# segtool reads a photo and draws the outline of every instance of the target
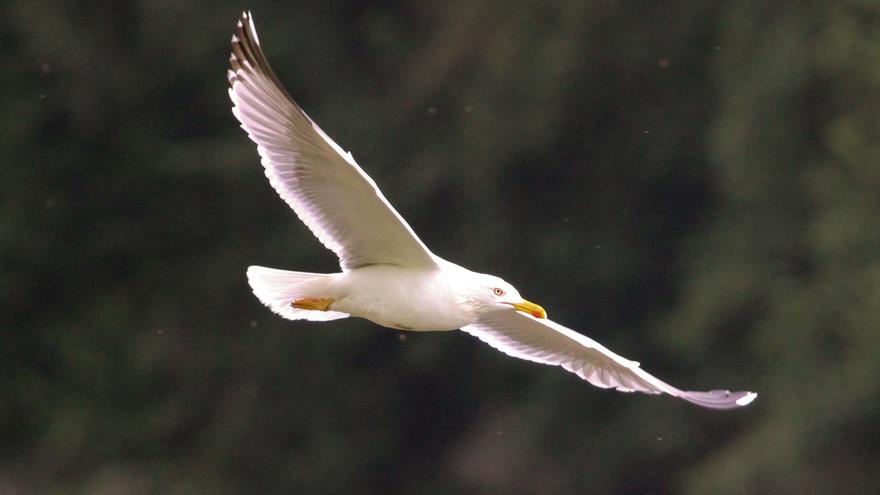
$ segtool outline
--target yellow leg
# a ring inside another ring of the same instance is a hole
[[[330,298],[318,298],[308,297],[295,300],[290,305],[295,308],[309,310],[326,311],[330,309],[330,307],[334,300]]]

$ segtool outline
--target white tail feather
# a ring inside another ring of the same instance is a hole
[[[250,266],[247,271],[248,282],[257,298],[274,312],[288,319],[294,320],[303,319],[315,321],[325,321],[349,317],[348,313],[333,311],[306,310],[292,307],[291,303],[297,299],[311,297],[327,297],[332,275],[281,270],[257,266]]]

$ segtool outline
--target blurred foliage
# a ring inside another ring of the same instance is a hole
[[[224,74],[230,34],[242,6],[233,2],[7,0],[2,6],[0,122],[0,322],[3,334],[0,415],[0,493],[826,493],[878,493],[880,369],[880,3],[869,0],[833,2],[621,2],[253,2],[252,9],[269,58],[292,94],[337,142],[351,151],[429,246],[450,260],[507,278],[560,322],[581,330],[675,384],[695,389],[719,387],[757,390],[759,401],[745,410],[716,414],[670,399],[600,391],[561,370],[515,361],[462,334],[402,334],[355,319],[322,324],[281,321],[251,297],[243,276],[249,263],[312,271],[336,271],[335,263],[265,182],[255,150],[230,114]]]

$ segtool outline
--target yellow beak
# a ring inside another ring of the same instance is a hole
[[[541,318],[543,319],[547,317],[546,311],[539,305],[526,300],[521,303],[509,303],[517,310],[529,314],[537,318]]]

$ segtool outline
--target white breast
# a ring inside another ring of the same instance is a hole
[[[398,329],[423,331],[456,330],[477,320],[477,316],[471,307],[464,303],[456,292],[453,281],[443,269],[422,269],[404,268],[392,265],[372,265],[339,274],[335,284],[335,300],[331,309],[367,319],[381,325]]]

